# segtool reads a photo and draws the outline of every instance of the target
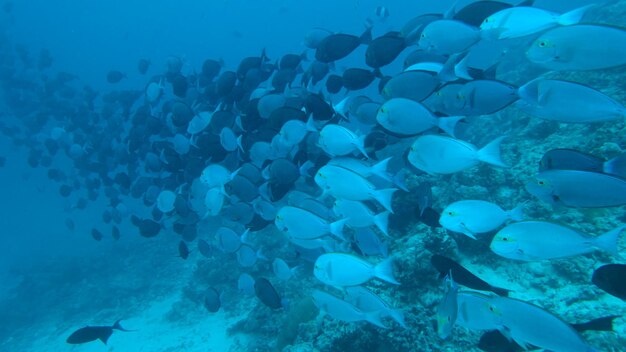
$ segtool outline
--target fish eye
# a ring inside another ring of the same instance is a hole
[[[454,212],[450,211],[449,210],[448,215],[453,216],[454,214]]]
[[[538,181],[539,186],[540,185],[544,185],[546,183],[543,181]]]
[[[508,238],[507,237],[503,237],[502,240],[506,242],[508,241]]]
[[[421,35],[421,38],[426,38],[426,36],[423,32]]]
[[[491,20],[490,19],[489,17],[487,18],[485,18],[484,22],[487,23]]]
[[[544,41],[540,41],[539,44],[540,47],[545,47],[546,46],[546,42]]]

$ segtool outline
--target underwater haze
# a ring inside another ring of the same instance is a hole
[[[297,1],[293,0],[143,1],[0,0],[0,265],[0,351],[495,351],[626,351],[626,150],[626,0]]]

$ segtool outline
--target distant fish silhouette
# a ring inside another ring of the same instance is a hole
[[[440,273],[440,279],[451,273],[456,283],[474,289],[484,291],[490,291],[502,296],[508,296],[509,290],[501,288],[495,287],[484,281],[453,260],[444,256],[435,254],[431,259],[432,264]]]
[[[81,344],[97,340],[100,340],[106,345],[109,338],[112,334],[114,330],[125,331],[129,332],[134,330],[127,330],[123,328],[120,324],[121,320],[117,320],[112,326],[86,326],[75,331],[67,338],[66,342],[70,344]]]

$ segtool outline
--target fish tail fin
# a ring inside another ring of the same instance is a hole
[[[385,209],[391,213],[393,213],[392,206],[392,198],[393,194],[397,191],[397,188],[390,188],[386,189],[376,190],[373,195],[374,197]]]
[[[371,174],[378,176],[388,181],[391,181],[391,177],[389,175],[387,171],[388,163],[391,158],[392,157],[389,157],[373,165],[370,169]]]
[[[579,23],[587,10],[596,5],[592,4],[589,5],[583,6],[570,11],[563,14],[558,17],[558,24],[564,26],[573,25]]]
[[[486,145],[477,152],[479,160],[483,162],[488,163],[492,165],[503,167],[510,167],[501,160],[500,145],[502,140],[506,137],[502,136],[495,139]]]
[[[305,126],[307,131],[310,132],[318,132],[318,130],[316,126],[315,127],[315,122],[311,115],[309,118],[308,118]]]
[[[374,312],[370,312],[364,313],[365,317],[365,320],[372,324],[387,330],[388,327],[383,324],[381,311],[372,311]]]
[[[360,135],[354,145],[367,159],[371,159],[370,158],[365,148],[365,140],[367,136],[368,135]]]
[[[344,218],[329,224],[329,232],[338,238],[344,241],[346,240],[343,231],[345,225],[348,220],[347,218]]]
[[[366,45],[371,43],[372,41],[372,30],[373,26],[367,26],[366,30],[364,32],[359,38],[359,42]]]
[[[388,232],[388,220],[390,212],[389,211],[385,211],[376,215],[373,219],[374,223],[378,228],[385,236],[389,237]]]
[[[119,319],[113,324],[112,329],[113,329],[121,331],[130,332],[135,331],[137,330],[129,330],[122,327],[120,323],[121,323],[122,319]]]
[[[524,210],[525,204],[520,204],[513,209],[507,212],[508,217],[512,220],[515,221],[521,221],[525,219]]]
[[[610,174],[622,177],[622,178],[626,178],[626,153],[623,153],[611,159],[604,163],[603,167],[603,171]]]
[[[244,152],[244,148],[242,142],[243,134],[241,135],[239,135],[236,139],[237,146],[241,152]]]
[[[393,258],[389,257],[374,267],[374,273],[375,277],[393,284],[400,285],[400,284],[395,278],[393,274]]]
[[[408,328],[405,322],[404,316],[404,312],[400,310],[396,309],[390,309],[388,312],[389,316],[393,319],[401,326],[405,329],[409,329]]]
[[[626,226],[620,226],[595,238],[593,242],[596,247],[602,250],[610,253],[618,257],[620,257],[619,253],[618,244],[619,237],[622,232],[626,229]]]
[[[470,74],[468,70],[467,56],[466,56],[454,66],[454,72],[456,77],[463,79],[469,80],[473,80],[474,79]]]
[[[240,237],[240,241],[242,244],[251,245],[252,245],[248,237],[251,229],[247,228],[246,229]]]
[[[437,124],[439,128],[449,135],[455,138],[455,133],[454,135],[455,128],[458,122],[464,119],[464,116],[451,116],[449,117],[441,117],[437,118]]]

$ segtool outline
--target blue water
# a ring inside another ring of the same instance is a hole
[[[79,91],[86,85],[99,93],[91,113],[103,115],[108,107],[101,97],[110,92],[136,89],[142,96],[133,104],[131,115],[143,104],[143,92],[151,77],[165,72],[168,58],[181,58],[185,76],[199,72],[205,59],[223,60],[223,70],[236,70],[241,58],[267,53],[273,63],[286,53],[314,55],[314,51],[304,46],[304,36],[313,28],[360,35],[379,5],[388,8],[389,18],[374,21],[373,37],[398,29],[415,15],[446,12],[455,1],[412,1],[178,0],[149,1],[141,0],[79,1],[3,0],[0,12],[0,65],[3,71],[0,94],[0,125],[20,127],[20,134],[4,134],[0,140],[0,157],[7,159],[0,176],[0,351],[475,351],[480,334],[456,326],[451,337],[442,341],[434,329],[435,309],[445,290],[428,263],[433,252],[455,255],[464,265],[492,284],[514,290],[514,297],[537,304],[568,321],[581,321],[624,312],[624,302],[601,291],[589,282],[594,267],[617,260],[604,254],[535,263],[516,263],[491,254],[487,237],[474,240],[427,226],[417,220],[413,208],[415,200],[409,191],[393,199],[398,215],[390,219],[389,253],[395,258],[395,271],[402,284],[398,287],[376,282],[371,286],[391,305],[405,312],[407,330],[389,320],[390,329],[379,329],[365,322],[350,323],[319,316],[310,299],[312,289],[324,287],[312,274],[312,264],[296,254],[293,247],[273,225],[252,235],[252,241],[269,259],[244,269],[238,264],[236,256],[215,252],[209,259],[201,255],[194,240],[189,243],[190,257],[186,260],[177,257],[180,236],[172,230],[172,218],[165,217],[160,235],[153,238],[141,238],[129,215],[149,218],[153,206],[122,195],[124,210],[120,240],[111,239],[111,225],[103,220],[103,212],[113,209],[103,191],[83,209],[77,209],[76,201],[87,196],[84,186],[65,199],[59,193],[59,184],[48,178],[48,168],[60,169],[73,178],[83,179],[75,165],[62,151],[57,154],[49,167],[32,167],[27,162],[30,150],[40,149],[54,126],[64,126],[43,99],[42,84],[62,71],[78,77],[70,84]],[[433,177],[410,170],[406,182],[410,191],[425,181],[434,185],[434,209],[461,199],[487,199],[509,209],[528,201],[527,217],[564,222],[589,233],[600,234],[623,222],[623,207],[597,210],[554,209],[541,203],[523,190],[524,183],[532,178],[542,153],[553,148],[575,148],[608,156],[623,147],[624,121],[590,125],[562,125],[531,118],[510,107],[496,115],[472,118],[465,135],[480,147],[499,135],[508,135],[502,152],[513,167],[507,171],[483,166],[452,176]],[[271,279],[279,293],[290,302],[287,307],[275,312],[237,289],[237,279],[242,272]],[[558,77],[594,85],[623,103],[626,95],[620,82],[626,74],[622,68],[592,73],[565,73]],[[107,345],[97,341],[75,346],[64,342],[71,332],[86,325],[109,325],[119,319],[131,332],[114,332]],[[600,351],[626,350],[626,319],[617,318],[612,332],[587,332],[582,337]],[[625,26],[626,2],[619,1],[607,10],[597,10],[589,21]],[[300,268],[300,273],[286,282],[275,280],[271,262],[277,256]],[[22,47],[35,63],[42,50],[48,50],[54,62],[42,72],[26,65],[18,58]],[[207,287],[217,287],[221,293],[221,311],[212,315],[202,304]],[[365,68],[363,46],[336,64],[335,73],[353,67]],[[560,13],[589,1],[544,1],[535,4]],[[521,67],[504,75],[517,85],[527,81],[534,68]],[[380,69],[385,75],[399,74],[407,49],[391,64]],[[211,241],[217,222],[198,226],[198,237]],[[108,83],[105,76],[113,69],[128,74],[117,84]],[[11,99],[26,96],[29,113],[24,117]],[[40,129],[23,127],[38,114],[47,125]],[[147,76],[137,73],[138,59],[152,61]],[[375,83],[367,89],[350,95],[366,94],[381,102]],[[78,100],[58,100],[72,111],[83,108]],[[35,82],[35,88],[7,85],[7,81]],[[97,242],[90,234],[95,227],[105,235]],[[329,99],[338,104],[343,92]],[[383,258],[375,256],[369,260],[375,264]]]

